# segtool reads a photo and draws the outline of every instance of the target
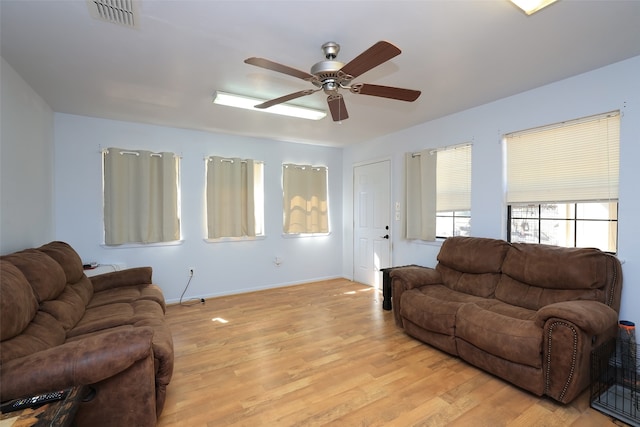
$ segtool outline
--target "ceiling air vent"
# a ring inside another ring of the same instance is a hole
[[[132,28],[137,27],[137,10],[136,1],[132,0],[87,0],[87,2],[91,16],[98,19]]]

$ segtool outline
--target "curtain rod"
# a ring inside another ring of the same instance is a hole
[[[317,166],[307,165],[287,164],[283,164],[284,167],[291,167],[299,169],[303,169],[303,170],[307,168],[318,170],[322,170],[323,169],[328,170],[328,167],[326,166]]]
[[[125,155],[131,155],[140,156],[140,152],[136,151],[131,151],[123,150],[118,152],[120,153],[118,154]],[[154,157],[163,157],[163,154],[161,153],[154,152],[150,152],[149,156]],[[101,149],[100,152],[101,154],[105,154],[109,153],[109,149]],[[183,157],[174,153],[170,153],[175,157],[179,158]],[[143,151],[147,151],[145,150],[140,150]]]
[[[467,142],[469,143],[465,143],[448,146],[444,147],[436,148],[429,150],[429,154],[432,155],[436,153],[436,152],[443,151],[453,150],[467,147],[472,146],[472,142]],[[417,157],[421,156],[421,152],[414,152],[410,154],[413,157]]]
[[[220,161],[223,162],[234,163],[235,159],[233,158],[226,158],[218,156],[206,156],[204,158],[205,161],[213,161],[215,157],[220,157]],[[253,159],[253,163],[264,164],[264,161],[254,160]],[[247,163],[247,159],[241,159],[240,162],[243,163]]]

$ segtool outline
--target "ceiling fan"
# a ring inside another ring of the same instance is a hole
[[[420,96],[421,92],[416,90],[362,83],[351,83],[355,78],[400,54],[401,50],[389,42],[379,41],[346,64],[335,60],[340,49],[339,43],[331,42],[324,43],[322,47],[326,60],[317,63],[311,67],[310,73],[303,71],[262,58],[254,57],[246,59],[245,63],[289,75],[312,83],[316,88],[303,90],[270,100],[254,107],[263,109],[323,90],[328,95],[327,100],[332,117],[334,121],[342,121],[349,117],[343,97],[339,90],[344,89],[356,94],[367,95],[412,102]]]

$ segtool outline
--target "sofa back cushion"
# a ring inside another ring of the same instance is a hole
[[[513,243],[507,254],[502,267],[503,274],[496,290],[496,298],[511,304],[535,310],[552,303],[570,300],[593,300],[607,303],[607,293],[612,276],[610,256],[597,249],[589,248],[569,248],[539,244]]]
[[[3,256],[2,259],[14,265],[26,277],[26,284],[31,287],[39,305],[39,310],[49,314],[59,323],[63,330],[67,331],[74,327],[83,316],[87,305],[93,295],[93,288],[91,283],[84,273],[80,256],[65,242],[52,242],[35,249],[29,249]]]
[[[0,341],[3,341],[14,337],[24,331],[35,316],[38,308],[38,303],[31,287],[26,278],[19,269],[9,262],[4,260],[0,260]]]
[[[465,237],[451,237],[444,241],[437,258],[438,262],[436,268],[441,274],[445,285],[454,290],[482,297],[493,297],[500,276],[502,264],[510,244],[505,241],[487,238]]]
[[[3,259],[11,263],[19,269],[26,278],[28,283],[31,287],[39,303],[57,298],[61,294],[65,287],[66,283],[66,277],[63,269],[55,260],[43,253],[35,249],[29,249],[4,256]]]
[[[38,248],[38,251],[45,253],[56,261],[62,268],[65,274],[67,283],[75,283],[81,280],[85,274],[84,273],[82,260],[75,250],[67,243],[59,241],[53,241]]]

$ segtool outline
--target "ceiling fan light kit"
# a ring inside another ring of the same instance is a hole
[[[299,118],[314,120],[319,120],[327,116],[325,111],[290,105],[283,104],[279,105],[275,105],[271,108],[257,108],[255,104],[262,105],[264,100],[219,91],[213,93],[213,103],[215,104],[251,110],[255,111],[259,111]]]
[[[362,74],[400,54],[401,50],[389,42],[379,41],[345,65],[344,63],[335,60],[340,49],[339,43],[329,42],[322,45],[322,50],[326,59],[315,64],[311,68],[309,73],[281,64],[263,58],[253,57],[246,59],[245,63],[292,76],[312,83],[315,88],[300,91],[293,93],[255,105],[255,108],[262,109],[266,111],[293,99],[312,94],[321,90],[327,95],[327,102],[334,122],[341,122],[349,117],[343,95],[339,90],[346,90],[354,94],[366,95],[410,102],[414,101],[420,96],[421,92],[416,90],[362,83],[351,84],[353,80]]]

